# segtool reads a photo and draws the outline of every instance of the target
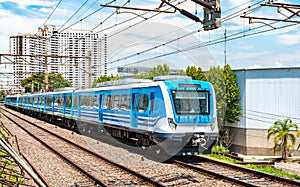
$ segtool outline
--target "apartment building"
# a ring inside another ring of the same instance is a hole
[[[38,28],[38,32],[35,34],[20,34],[10,37],[10,53],[15,55],[13,68],[14,76],[14,81],[13,92],[19,92],[24,90],[20,86],[21,80],[30,76],[33,74],[44,73],[46,65],[49,73],[57,73],[62,74],[63,77],[72,83],[73,87],[80,88],[88,88],[89,78],[91,82],[99,76],[107,74],[107,44],[106,35],[95,34],[88,31],[70,29],[60,32],[59,32],[55,26],[47,25],[42,28]]]

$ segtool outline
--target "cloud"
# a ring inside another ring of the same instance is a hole
[[[13,3],[17,4],[19,8],[24,9],[25,9],[29,6],[53,6],[57,3],[55,2],[53,2],[45,0],[8,0],[10,1],[6,0],[0,0],[0,3],[7,2]]]
[[[275,66],[278,67],[283,67],[283,64],[279,62],[275,62]]]
[[[293,34],[286,34],[279,36],[279,43],[286,45],[291,45],[300,44],[300,32]]]
[[[261,64],[255,64],[253,65],[248,67],[247,69],[254,69],[263,68]]]
[[[45,13],[50,13],[54,10],[51,8],[44,8],[46,7],[39,9],[40,12]]]
[[[41,18],[34,18],[28,19],[28,17],[19,15],[13,14],[9,11],[2,9],[0,9],[0,15],[1,31],[0,40],[1,38],[0,52],[6,53],[8,52],[9,42],[9,37],[12,36],[16,35],[19,33],[25,33],[23,34],[29,33],[33,34],[37,32],[37,28],[41,23],[43,19]]]

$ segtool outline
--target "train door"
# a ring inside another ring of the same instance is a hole
[[[99,122],[103,122],[103,108],[102,110],[103,106],[103,94],[101,94],[99,95],[98,104],[98,120]]]
[[[139,94],[137,93],[133,93],[132,96],[132,100],[131,107],[132,105],[130,112],[130,127],[133,128],[137,128],[138,126],[138,114],[137,116],[138,110],[137,112],[138,108],[138,96]]]

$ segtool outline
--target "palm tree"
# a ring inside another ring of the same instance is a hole
[[[298,130],[296,134],[297,138],[298,137],[300,136],[300,130]],[[300,142],[297,148],[298,150],[300,147]]]
[[[295,129],[298,130],[298,125],[291,122],[293,121],[289,118],[288,118],[283,121],[277,120],[274,124],[274,125],[269,128],[268,131],[267,139],[269,140],[271,136],[274,136],[274,142],[275,146],[273,147],[276,147],[276,145],[279,145],[282,151],[282,159],[285,160],[286,160],[287,156],[287,153],[291,145],[294,145],[295,145],[296,139],[295,135],[290,132]],[[291,140],[291,144],[290,143]]]

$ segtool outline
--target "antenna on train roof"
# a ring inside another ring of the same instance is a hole
[[[158,76],[153,78],[153,81],[158,81],[173,80],[192,80],[192,78],[188,76],[171,75],[170,75],[165,75],[167,76]]]

